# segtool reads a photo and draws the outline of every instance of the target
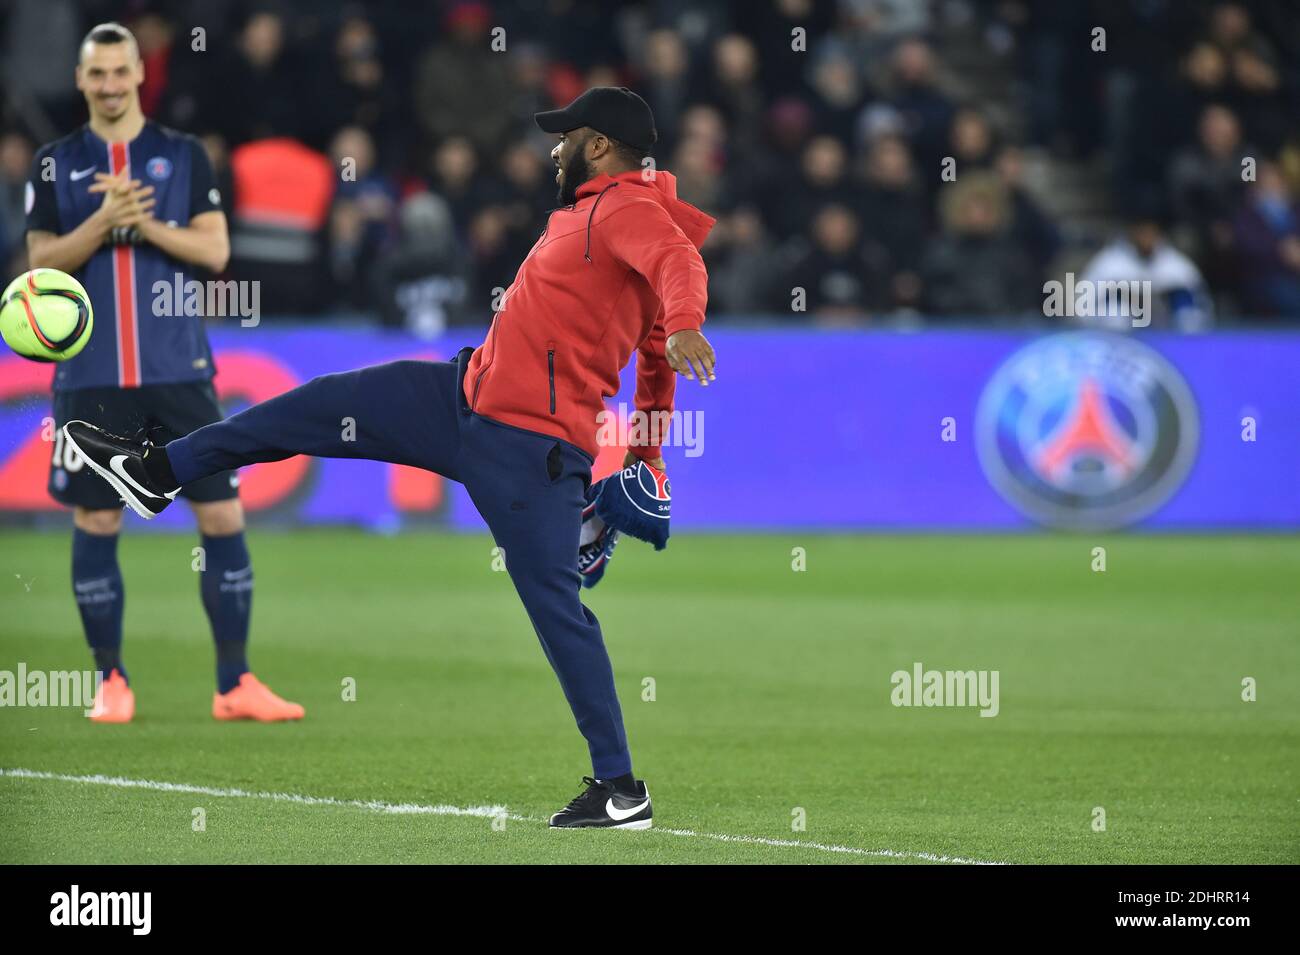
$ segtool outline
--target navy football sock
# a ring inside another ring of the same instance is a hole
[[[205,559],[204,569],[201,574],[201,594],[204,607],[210,621],[216,648],[217,691],[224,694],[237,686],[241,675],[248,671],[246,651],[250,620],[253,579],[251,564],[243,532],[226,536],[202,536]]]
[[[639,792],[634,775],[630,772],[621,776],[608,779],[603,781],[613,784],[615,790],[619,792],[635,794]]]
[[[94,535],[75,527],[72,550],[72,584],[86,639],[94,657],[96,669],[107,679],[113,669],[117,669],[126,680],[128,676],[121,661],[122,625],[124,602],[123,583],[116,555],[118,535]]]
[[[152,482],[159,488],[165,491],[171,491],[181,486],[176,478],[167,455],[165,447],[154,446],[147,449],[143,459],[143,467]]]

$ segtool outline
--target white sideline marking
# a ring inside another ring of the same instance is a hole
[[[16,768],[12,769],[0,769],[0,777],[7,777],[68,782],[111,786],[121,788],[136,788],[157,791],[196,794],[218,797],[250,798],[294,803],[304,805],[346,807],[390,814],[423,814],[484,817],[491,818],[506,812],[505,807],[497,806],[458,807],[447,805],[394,804],[376,800],[346,800],[329,797],[318,797],[287,793],[247,791],[235,788],[223,788],[135,779],[97,774],[80,776]]]
[[[377,800],[351,800],[287,793],[256,791],[136,779],[98,774],[74,775],[18,768],[8,769],[0,768],[0,777],[65,782],[167,792],[207,795],[216,797],[249,798],[316,806],[346,807],[387,814],[415,814],[480,817],[491,818],[501,816],[517,821],[540,823],[544,820],[508,812],[505,806],[475,806],[427,805],[411,803],[390,803]],[[1001,865],[1005,863],[970,859],[924,852],[911,852],[886,849],[871,849],[787,839],[700,832],[691,830],[660,827],[642,831],[651,833],[742,844],[760,845],[779,848],[798,848],[836,854],[903,859],[963,865]]]
[[[690,830],[674,829],[659,827],[647,831],[680,836],[701,838],[715,841],[762,845],[785,848],[802,848],[831,853],[916,860],[963,865],[1003,865],[1006,863],[942,855],[926,852],[913,852],[884,849],[869,849],[788,839],[697,832]]]

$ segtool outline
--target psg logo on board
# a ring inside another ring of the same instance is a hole
[[[169,178],[172,173],[172,164],[170,160],[165,157],[157,156],[148,160],[146,164],[146,172],[151,179],[158,180],[164,180]]]
[[[1161,507],[1183,483],[1195,458],[1199,432],[1197,408],[1188,386],[1176,369],[1155,351],[1133,339],[1114,333],[1066,333],[1039,340],[1017,351],[995,373],[981,396],[976,419],[977,447],[983,471],[998,491],[1021,512],[1044,525],[1073,529],[1114,528],[1134,523]]]

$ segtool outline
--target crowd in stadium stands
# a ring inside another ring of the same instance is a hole
[[[589,85],[630,85],[653,106],[660,134],[654,161],[678,176],[680,194],[720,220],[706,247],[712,314],[773,315],[832,324],[1042,318],[1043,282],[1069,268],[1110,277],[1156,278],[1176,300],[1162,323],[1193,330],[1243,315],[1266,320],[1300,320],[1300,34],[1287,0],[1081,0],[1064,4],[1023,0],[665,0],[627,4],[596,0],[527,0],[412,4],[383,0],[355,6],[304,0],[275,3],[10,0],[3,40],[3,135],[0,139],[0,247],[10,275],[22,267],[23,189],[35,143],[64,134],[85,118],[71,81],[77,43],[92,23],[117,18],[135,30],[145,61],[144,109],[151,118],[202,136],[226,194],[234,248],[231,276],[263,279],[263,311],[298,314],[358,311],[432,335],[449,323],[484,323],[555,204],[551,144],[530,120],[534,111],[565,103]],[[1102,170],[1093,226],[1047,212],[1052,197],[1026,185],[1028,166]],[[1102,51],[1093,28],[1105,24]]]

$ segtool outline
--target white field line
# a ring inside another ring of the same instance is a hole
[[[505,806],[487,805],[465,807],[408,803],[392,803],[376,800],[351,800],[288,793],[257,791],[137,779],[99,774],[75,775],[17,768],[0,768],[0,777],[44,781],[53,781],[162,792],[194,794],[225,798],[246,798],[291,803],[300,805],[342,807],[386,814],[407,814],[465,816],[489,818],[500,817],[523,822],[540,823],[544,820],[508,812]],[[1002,863],[931,853],[862,848],[797,840],[701,832],[691,830],[657,827],[642,832],[740,844],[759,845],[777,848],[796,848],[827,853],[968,865],[1002,865]]]
[[[925,852],[914,852],[885,849],[869,849],[788,839],[778,839],[763,837],[699,832],[688,830],[659,827],[647,831],[671,835],[706,839],[714,841],[761,845],[782,848],[800,848],[832,853],[911,860],[964,865],[1003,865],[1006,863],[971,859]]]
[[[447,805],[425,805],[406,803],[389,803],[376,800],[345,800],[328,797],[318,797],[287,793],[248,791],[235,788],[225,788],[134,779],[97,774],[93,775],[73,775],[16,768],[12,769],[0,769],[0,777],[67,782],[123,788],[134,788],[165,792],[195,794],[219,797],[248,798],[294,803],[303,805],[345,807],[390,814],[418,814],[495,817],[507,811],[504,806],[484,806],[458,807]]]

